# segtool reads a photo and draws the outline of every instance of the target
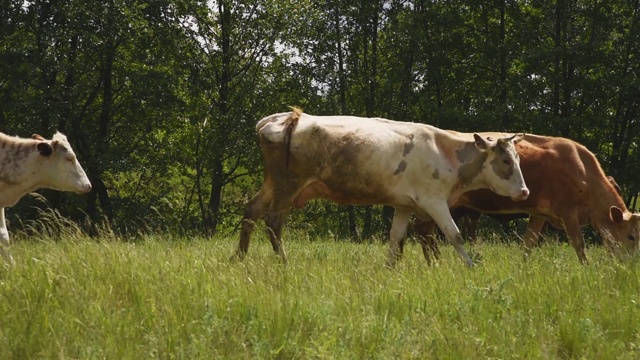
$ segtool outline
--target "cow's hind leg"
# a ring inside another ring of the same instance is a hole
[[[0,208],[0,253],[7,264],[14,265],[14,260],[9,251],[9,247],[10,243],[9,238],[9,234],[6,225],[4,210],[4,208]]]
[[[255,223],[265,212],[272,200],[272,193],[266,182],[255,197],[246,204],[245,208],[241,228],[239,246],[232,258],[233,259],[243,259],[248,251],[249,244],[251,235],[255,227]]]
[[[290,210],[291,205],[291,201],[274,201],[271,205],[265,216],[265,221],[269,238],[275,253],[280,256],[284,263],[286,263],[287,259],[282,240],[282,230],[286,218]]]

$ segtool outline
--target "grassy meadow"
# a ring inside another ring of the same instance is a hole
[[[428,267],[417,244],[408,244],[404,257],[395,270],[384,267],[388,247],[380,243],[356,244],[326,239],[309,239],[304,233],[285,233],[289,263],[285,266],[275,257],[264,235],[256,234],[245,262],[228,261],[237,244],[236,236],[210,240],[166,237],[148,237],[131,242],[73,236],[56,241],[15,241],[11,249],[17,264],[13,267],[0,266],[0,359],[215,359],[281,358],[286,359],[407,359],[517,358],[536,359],[636,359],[640,357],[640,261],[632,260],[622,263],[610,257],[602,247],[591,247],[586,251],[592,264],[582,267],[569,245],[556,243],[543,246],[525,264],[519,245],[486,242],[474,248],[482,257],[482,263],[472,269],[465,268],[450,246],[443,246],[443,257],[437,266]]]

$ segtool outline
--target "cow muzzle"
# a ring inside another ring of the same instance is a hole
[[[529,197],[530,193],[529,189],[527,188],[523,188],[518,195],[514,196],[511,197],[512,200],[517,201],[521,201],[525,200]]]
[[[84,194],[88,193],[92,190],[92,186],[91,183],[84,183],[86,184],[82,184],[76,191],[76,193],[81,195]]]

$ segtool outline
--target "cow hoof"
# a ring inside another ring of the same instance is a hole
[[[483,259],[482,255],[480,253],[473,251],[469,251],[469,255],[470,261],[471,259],[473,263],[482,263]]]
[[[243,261],[246,254],[247,253],[245,253],[241,251],[237,251],[230,257],[229,261],[234,262],[238,262]]]

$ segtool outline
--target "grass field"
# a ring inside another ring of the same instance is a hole
[[[228,260],[237,244],[236,237],[210,240],[151,237],[130,244],[122,241],[71,238],[58,241],[18,241],[11,246],[17,266],[0,268],[0,359],[95,358],[118,359],[210,359],[214,358],[351,359],[420,359],[537,358],[636,359],[640,357],[640,261],[618,262],[597,246],[586,250],[592,264],[581,267],[572,249],[564,244],[542,246],[526,264],[518,245],[487,244],[476,246],[484,261],[473,269],[466,269],[450,247],[444,247],[441,263],[428,268],[417,245],[411,243],[397,269],[385,268],[386,244],[356,244],[326,240],[310,241],[305,235],[287,233],[286,237],[289,262],[285,267],[278,261],[264,237],[254,238],[246,261],[236,264]]]

